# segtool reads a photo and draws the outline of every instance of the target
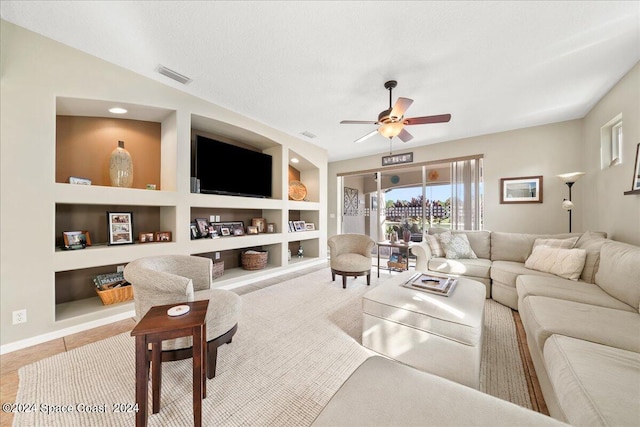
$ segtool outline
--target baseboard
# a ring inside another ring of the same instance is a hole
[[[113,323],[122,320],[135,317],[135,310],[126,312],[84,323],[59,330],[18,341],[10,343],[0,346],[0,355],[2,355],[56,339],[87,330]]]

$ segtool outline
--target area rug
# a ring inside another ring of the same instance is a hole
[[[372,353],[360,345],[361,327],[361,297],[369,289],[363,277],[349,280],[347,289],[342,289],[341,279],[331,283],[329,269],[323,269],[242,295],[243,307],[238,331],[231,344],[220,347],[216,378],[207,381],[207,397],[203,402],[203,425],[221,426],[305,426],[311,423],[344,381]],[[34,404],[34,411],[15,414],[14,424],[18,426],[131,426],[135,424],[135,412],[126,412],[135,400],[134,339],[126,333],[54,356],[21,368],[17,403]],[[511,310],[488,299],[485,306],[485,334],[480,390],[530,409],[531,404],[520,358]],[[193,424],[191,360],[164,363],[160,414],[149,415],[148,426],[187,425]],[[388,273],[379,279],[372,276],[372,288],[390,278]]]

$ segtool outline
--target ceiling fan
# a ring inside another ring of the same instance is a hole
[[[450,121],[452,115],[448,114],[408,118],[404,118],[405,113],[414,100],[407,98],[399,97],[392,108],[392,91],[397,85],[397,81],[391,80],[385,83],[384,87],[389,90],[389,108],[380,113],[377,121],[368,121],[344,120],[339,123],[344,124],[373,124],[380,125],[377,129],[356,140],[355,143],[361,142],[378,133],[390,139],[396,136],[404,142],[410,141],[414,137],[403,127],[410,125],[441,123]]]

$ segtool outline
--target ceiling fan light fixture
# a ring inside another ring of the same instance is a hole
[[[397,136],[404,128],[404,124],[401,122],[390,122],[382,124],[379,128],[378,132],[385,137],[390,139]]]

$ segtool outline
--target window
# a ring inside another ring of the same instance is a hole
[[[601,128],[601,170],[621,164],[622,160],[623,126],[622,114],[619,114]]]
[[[620,163],[621,149],[623,136],[622,129],[622,120],[621,120],[611,127],[611,153],[612,151],[610,166]]]

